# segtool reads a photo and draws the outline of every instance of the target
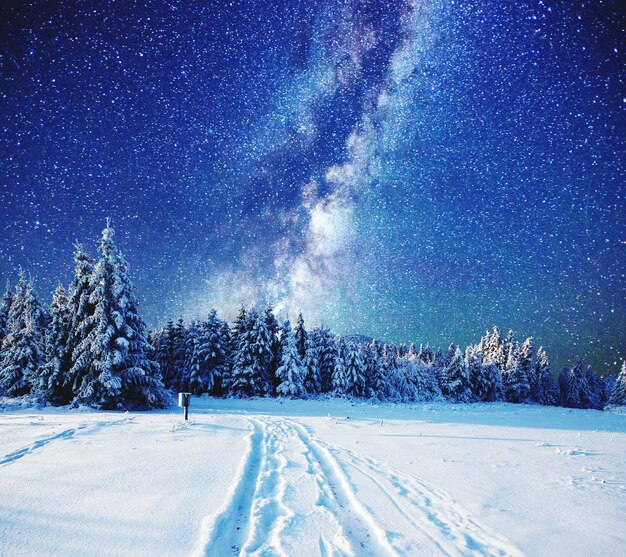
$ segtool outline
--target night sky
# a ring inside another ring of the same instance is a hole
[[[148,325],[162,325],[168,317],[203,317],[213,305],[229,320],[241,303],[273,303],[281,317],[303,311],[308,326],[324,323],[337,333],[356,332],[395,342],[429,342],[436,346],[477,341],[487,327],[511,328],[545,346],[556,369],[579,355],[601,372],[617,371],[619,358],[626,356],[626,237],[624,40],[626,29],[616,1],[395,0],[391,1],[168,1],[3,2],[0,11],[0,277],[15,280],[19,265],[34,273],[41,296],[47,301],[58,280],[70,281],[74,240],[82,241],[94,256],[106,215],[112,216],[117,242],[128,258]]]

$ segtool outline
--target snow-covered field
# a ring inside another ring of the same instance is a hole
[[[626,554],[626,416],[601,412],[517,405],[425,405],[407,406],[355,404],[345,401],[193,400],[189,423],[184,423],[178,410],[147,413],[116,413],[21,409],[0,413],[0,556],[76,556],[279,555],[514,555],[621,556]]]

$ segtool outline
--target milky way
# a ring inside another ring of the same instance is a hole
[[[240,304],[271,303],[282,317],[302,310],[308,325],[326,324],[336,332],[357,332],[396,342],[468,343],[496,324],[543,343],[557,366],[580,355],[602,372],[612,371],[625,352],[626,282],[624,24],[616,2],[393,1],[257,2],[30,2],[1,7],[1,76],[0,275],[14,279],[19,265],[32,271],[43,296],[71,277],[73,241],[83,241],[93,253],[106,216],[111,215],[119,243],[130,261],[146,319],[153,327],[181,314],[188,319],[204,315],[213,306],[230,319]]]

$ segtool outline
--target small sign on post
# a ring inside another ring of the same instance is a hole
[[[188,421],[188,409],[189,409],[191,393],[185,392],[181,392],[179,395],[178,402],[178,406],[184,408],[184,419]]]

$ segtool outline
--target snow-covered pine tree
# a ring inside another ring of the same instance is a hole
[[[298,350],[295,335],[292,331],[288,331],[285,338],[283,339],[282,348],[281,364],[277,370],[276,374],[280,380],[279,386],[277,388],[277,394],[281,396],[295,398],[305,395],[304,378],[304,371]]]
[[[463,355],[460,349],[456,347],[454,353],[447,366],[445,375],[446,381],[442,390],[443,394],[450,399],[456,402],[468,402],[472,400],[472,393],[469,375],[463,359]]]
[[[303,316],[301,311],[299,314],[294,332],[295,332],[296,343],[298,351],[300,355],[301,359],[304,359],[306,351],[306,346],[307,330],[306,332]]]
[[[38,384],[36,390],[40,393],[42,400],[58,406],[70,403],[73,396],[69,374],[71,363],[71,355],[68,350],[71,322],[71,316],[69,310],[68,300],[64,287],[59,284],[55,290],[49,312],[49,324],[45,338],[45,362],[40,371]]]
[[[319,329],[314,329],[307,334],[305,356],[303,363],[302,361],[305,374],[304,386],[307,393],[314,394],[319,394],[322,390],[322,382],[320,370],[319,347]],[[295,343],[295,335],[294,340]]]
[[[87,344],[91,359],[88,366],[88,370],[81,383],[74,399],[75,404],[83,404],[105,409],[133,408],[142,409],[165,406],[166,400],[157,364],[145,357],[149,347],[145,334],[145,325],[138,312],[138,305],[134,289],[128,275],[128,265],[113,241],[114,233],[107,218],[107,225],[103,231],[100,247],[101,256],[94,269],[91,295],[89,301],[94,307],[93,328],[83,343]]]
[[[187,339],[188,330],[182,318],[179,318],[174,326],[174,332],[173,349],[171,359],[172,365],[171,374],[172,372],[170,388],[177,392],[182,392],[184,389],[184,378],[188,376],[189,372],[187,368],[188,357],[187,352],[188,348]]]
[[[572,368],[565,367],[559,375],[558,379],[559,391],[559,405],[566,407],[576,408],[580,407],[578,378],[576,374],[574,373]]]
[[[263,320],[255,310],[248,313],[247,323],[243,333],[239,333],[239,344],[234,364],[230,394],[237,397],[256,396],[264,396],[272,393],[272,386],[267,374],[267,364],[270,351],[270,344]]]
[[[609,404],[619,406],[626,406],[626,360],[622,362],[621,369],[614,384],[609,400]]]
[[[20,276],[7,318],[7,334],[4,339],[0,353],[0,395],[12,397],[28,394],[38,383],[38,376],[40,369],[44,362],[44,337],[47,321],[47,316],[37,297],[32,279],[27,278],[25,273],[20,270]]]
[[[270,344],[270,348],[268,360],[268,376],[272,384],[273,392],[277,388],[279,381],[276,374],[276,371],[281,361],[281,351],[280,326],[273,312],[273,308],[268,306],[264,311],[265,327],[267,331]]]
[[[483,356],[483,364],[495,363],[500,372],[504,375],[506,368],[507,354],[504,347],[504,340],[500,329],[495,325],[492,332],[487,331],[485,335],[481,340],[479,344],[479,351],[481,351]]]
[[[201,337],[202,333],[198,323],[192,322],[187,331],[186,340],[186,354],[185,373],[180,384],[180,392],[189,392],[195,395],[207,394],[209,390],[209,384],[208,371],[205,362],[205,356]]]
[[[202,392],[215,394],[222,379],[227,373],[227,342],[223,338],[223,333],[226,329],[223,322],[218,318],[216,310],[212,309],[206,321],[199,326],[199,349],[202,369],[204,377],[203,381]]]
[[[521,363],[519,345],[515,340],[511,340],[509,344],[509,354],[507,360],[506,372],[503,376],[503,383],[505,391],[506,400],[510,402],[517,403],[525,402],[528,397],[529,389],[528,378]]]
[[[317,330],[317,350],[319,362],[319,368],[321,383],[321,392],[329,392],[333,391],[333,375],[335,366],[336,356],[337,356],[334,337],[328,329],[323,326]]]
[[[234,342],[232,336],[232,332],[227,322],[222,320],[220,328],[220,336],[222,340],[224,349],[224,365],[222,374],[220,378],[220,382],[218,390],[218,394],[224,396],[229,392],[235,353]]]
[[[13,294],[10,281],[7,279],[5,291],[2,298],[0,302],[0,349],[1,349],[3,340],[7,334],[7,324],[8,316],[11,305],[13,298]]]
[[[533,355],[532,336],[525,339],[520,350],[519,359],[519,364],[523,372],[526,376],[529,388],[527,399],[534,388],[533,381],[534,378],[532,365],[534,353]]]
[[[346,350],[345,342],[339,336],[335,340],[335,346],[336,350],[332,378],[332,391],[335,396],[342,396],[346,394],[348,385],[345,362]]]
[[[531,384],[531,400],[543,405],[555,405],[558,400],[557,386],[554,381],[550,368],[549,360],[547,354],[541,346],[535,355],[533,367],[533,381]]]
[[[366,396],[376,398],[380,400],[384,397],[385,379],[385,371],[379,353],[379,344],[374,340],[369,344],[364,347],[363,354],[364,358],[366,385]]]
[[[365,380],[365,372],[361,349],[354,342],[350,342],[346,347],[344,355],[344,360],[346,383],[346,394],[360,398],[365,396],[366,381]]]
[[[94,327],[94,308],[90,298],[93,287],[92,277],[94,266],[93,260],[85,252],[81,243],[75,243],[74,261],[75,265],[74,276],[68,288],[68,309],[71,321],[68,342],[68,350],[71,360],[71,365],[68,380],[71,384],[72,394],[76,394],[84,377],[87,373],[91,357],[86,339]]]
[[[581,406],[579,407],[586,409],[601,409],[601,389],[603,388],[603,384],[596,374],[595,374],[592,369],[590,365],[582,375],[582,379],[580,382],[580,393],[579,397]]]

